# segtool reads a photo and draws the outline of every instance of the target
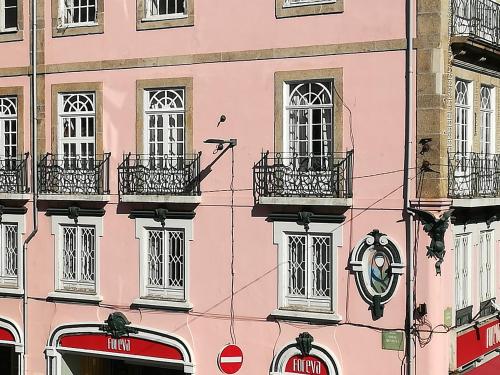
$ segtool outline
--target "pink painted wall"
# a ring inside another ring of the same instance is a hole
[[[46,28],[46,60],[48,64],[59,63],[141,57],[147,57],[228,51],[235,51],[297,46],[328,44],[404,38],[404,2],[396,2],[389,0],[370,2],[359,0],[345,1],[345,9],[343,13],[333,15],[276,19],[274,1],[264,0],[243,1],[220,0],[215,3],[208,1],[195,1],[195,26],[160,30],[136,31],[136,0],[127,0],[118,2],[105,2],[105,34],[74,37],[52,38],[50,26]],[[50,20],[51,8],[50,1],[45,1],[45,12]]]
[[[395,329],[404,327],[405,279],[401,279],[396,295],[386,306],[384,317],[375,323],[346,270],[350,251],[371,229],[378,228],[399,244],[404,257],[405,232],[401,221],[404,136],[404,51],[320,57],[95,72],[51,74],[46,76],[46,148],[50,150],[51,84],[103,81],[104,150],[111,153],[111,201],[105,206],[104,233],[100,245],[100,293],[104,298],[102,306],[46,302],[45,298],[54,288],[54,239],[51,233],[51,219],[40,212],[38,234],[29,248],[29,327],[28,374],[45,374],[44,351],[49,334],[59,325],[74,322],[102,322],[110,312],[121,310],[135,324],[179,335],[193,348],[197,374],[217,374],[216,359],[219,350],[229,341],[230,249],[229,233],[230,229],[229,192],[207,192],[230,188],[230,153],[220,159],[202,185],[202,203],[197,207],[190,257],[190,301],[195,306],[191,314],[129,309],[131,302],[139,296],[139,249],[135,234],[135,223],[118,209],[116,168],[123,154],[135,151],[136,79],[194,77],[194,148],[203,152],[202,169],[214,158],[212,146],[202,143],[206,138],[237,138],[235,178],[236,198],[235,202],[236,332],[238,343],[245,351],[245,363],[240,375],[267,374],[274,355],[304,331],[309,331],[318,343],[328,347],[337,358],[344,374],[397,374],[400,370],[403,353],[381,350],[381,335],[379,331],[345,324],[327,327],[296,323],[267,321],[267,317],[277,306],[277,250],[272,238],[273,226],[262,217],[252,215],[252,166],[259,159],[261,150],[272,150],[274,141],[274,72],[343,67],[343,100],[352,111],[352,130],[355,141],[354,208],[346,213],[346,223],[342,228],[343,246],[338,249],[338,311],[346,322]],[[48,64],[142,57],[400,39],[404,37],[404,3],[386,0],[369,2],[361,0],[346,1],[344,14],[276,20],[273,1],[236,2],[229,0],[196,2],[194,27],[139,32],[135,30],[135,0],[105,2],[105,34],[72,37],[52,38],[50,26],[45,30],[46,60]],[[437,322],[443,305],[450,305],[451,277],[447,272],[436,287],[433,266],[422,251],[419,255],[419,300],[427,301],[432,319]],[[418,366],[419,374],[446,373],[448,342],[444,335],[434,340],[432,348],[439,348],[437,356],[429,347],[420,353],[426,365]],[[28,65],[27,41],[0,45],[0,67]],[[0,78],[0,86],[25,85],[25,146],[29,145],[28,78]],[[21,325],[20,300],[3,299],[0,313]],[[351,149],[348,110],[344,112],[343,133],[343,150]],[[227,115],[227,122],[216,128],[220,114]],[[46,0],[46,20],[50,19],[50,3]],[[378,176],[367,176],[390,171],[395,173]],[[426,240],[422,237],[420,249],[425,249]],[[26,227],[31,229],[29,210]]]

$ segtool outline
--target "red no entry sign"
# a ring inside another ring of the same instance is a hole
[[[228,374],[235,374],[241,368],[243,361],[243,355],[242,351],[238,346],[234,345],[226,345],[219,354],[217,360],[219,368],[223,373]]]

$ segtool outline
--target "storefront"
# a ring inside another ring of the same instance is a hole
[[[286,375],[291,374],[314,375],[341,375],[341,371],[338,362],[329,349],[314,342],[314,338],[309,333],[305,332],[299,335],[296,340],[283,348],[275,357],[271,366],[270,375]]]
[[[84,324],[71,324],[58,327],[51,335],[46,350],[48,375],[77,375],[81,374],[96,375],[177,375],[194,374],[194,366],[190,349],[181,339],[175,336],[141,327],[131,326],[129,322],[123,323],[124,316],[119,313],[113,313],[104,325],[96,323]]]
[[[495,375],[499,373],[500,363],[500,320],[496,317],[474,326],[469,327],[457,333],[455,345],[456,361],[456,368],[461,373],[469,375]]]
[[[0,317],[0,374],[4,375],[17,375],[22,374],[22,360],[23,346],[20,331],[15,324],[6,318]]]

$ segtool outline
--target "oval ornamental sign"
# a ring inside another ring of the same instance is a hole
[[[320,375],[330,375],[327,367],[323,360],[314,356],[308,355],[310,356],[295,355],[289,358],[285,366],[285,372],[295,374]]]

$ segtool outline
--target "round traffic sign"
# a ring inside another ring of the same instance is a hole
[[[221,351],[218,356],[218,360],[217,360],[219,368],[223,373],[228,374],[234,374],[239,371],[242,365],[243,361],[243,355],[242,351],[238,346],[234,345],[226,345]]]

